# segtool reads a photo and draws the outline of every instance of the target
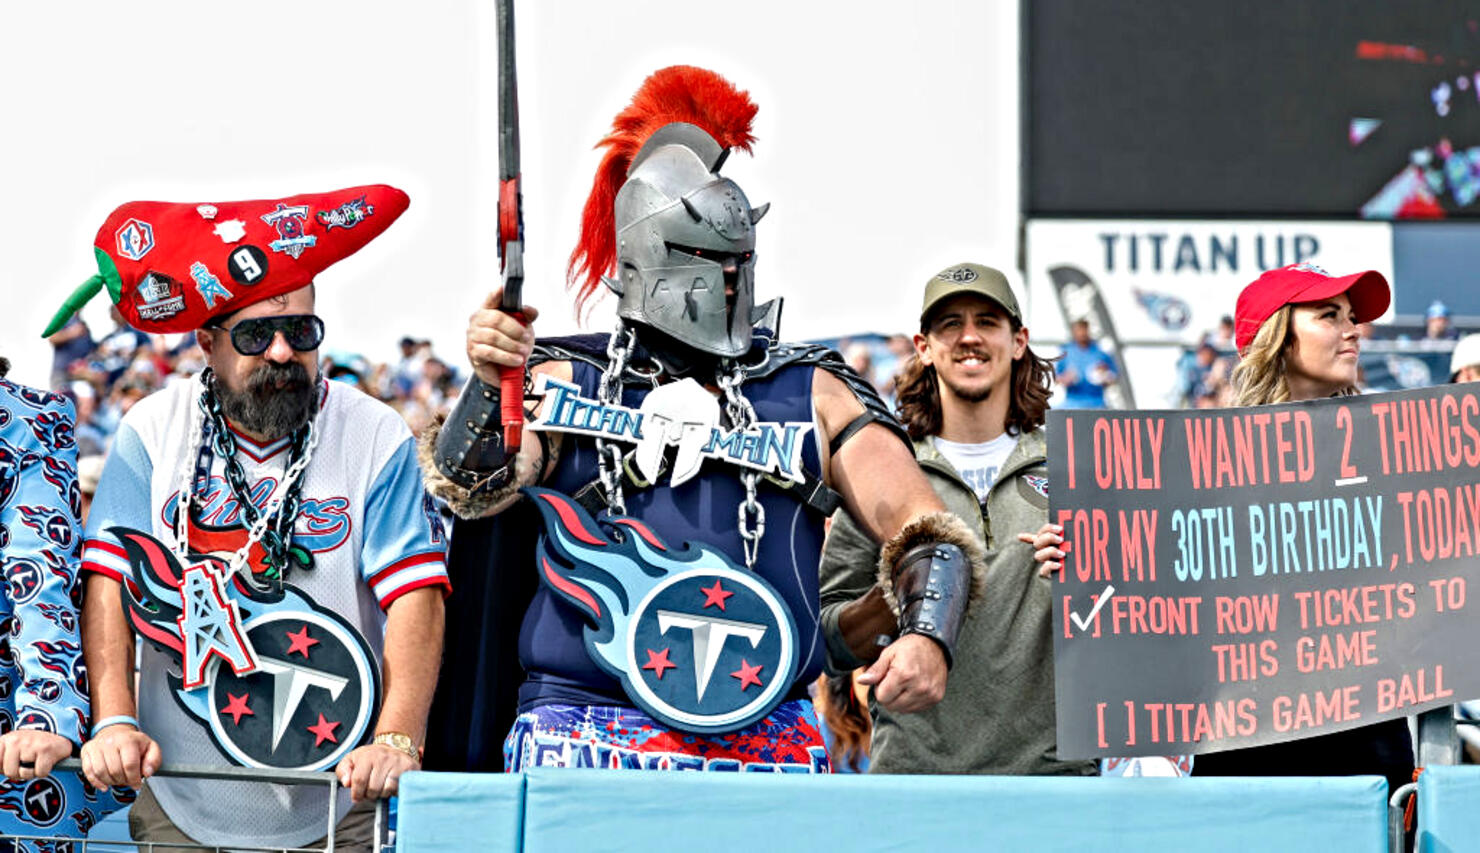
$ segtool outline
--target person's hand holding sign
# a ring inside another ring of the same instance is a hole
[[[1063,562],[1068,549],[1068,543],[1063,539],[1063,526],[1047,522],[1036,533],[1024,532],[1018,534],[1019,541],[1032,545],[1035,551],[1034,558],[1040,565],[1038,572],[1039,576],[1046,578],[1063,569]]]

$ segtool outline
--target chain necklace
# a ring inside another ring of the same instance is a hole
[[[738,532],[742,539],[746,566],[753,571],[765,525],[765,512],[757,497],[758,471],[746,470],[738,474],[747,494],[737,508]],[[622,377],[636,342],[636,331],[620,322],[608,342],[607,353],[609,360],[599,383],[598,396],[603,405],[621,405]],[[732,429],[742,432],[751,428],[758,420],[753,406],[739,389],[747,377],[745,368],[736,360],[722,360],[717,380],[725,399],[725,411]],[[622,475],[624,459],[620,446],[598,437],[596,441],[599,474],[607,505],[614,514],[626,515]]]
[[[608,362],[600,380],[598,397],[604,405],[620,405],[622,377],[636,340],[636,332],[619,321],[618,326],[609,339],[607,348]],[[607,505],[617,515],[626,515],[625,499],[622,478],[623,456],[621,447],[598,437],[594,440],[598,456],[598,470]]]
[[[214,372],[208,367],[199,377],[203,387],[193,408],[188,446],[198,448],[194,478],[188,468],[183,471],[176,518],[176,552],[183,556],[188,549],[188,520],[189,504],[195,491],[204,489],[209,478],[212,454],[223,458],[227,481],[248,531],[247,541],[232,555],[230,574],[241,573],[248,584],[260,589],[247,565],[252,547],[261,541],[265,555],[265,577],[281,583],[292,568],[307,564],[295,558],[291,542],[303,486],[303,473],[311,459],[319,438],[312,418],[292,434],[289,456],[282,482],[275,489],[263,511],[251,499],[251,489],[237,454],[237,442],[221,411]]]
[[[739,476],[746,490],[746,497],[738,506],[737,527],[743,543],[747,568],[753,569],[765,527],[765,512],[757,497],[758,472],[754,470],[743,470]],[[749,430],[758,420],[755,411],[749,400],[739,390],[746,377],[745,369],[736,361],[727,360],[721,363],[721,372],[717,378],[725,399],[726,412],[731,422],[731,428],[741,432]]]

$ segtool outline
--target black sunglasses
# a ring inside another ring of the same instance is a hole
[[[264,353],[271,345],[277,333],[281,332],[291,348],[300,352],[314,350],[322,343],[325,329],[323,321],[316,315],[265,316],[240,321],[230,328],[218,324],[205,327],[229,332],[234,347],[242,355],[254,356]]]

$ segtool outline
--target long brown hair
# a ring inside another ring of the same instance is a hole
[[[1051,363],[1035,354],[1030,347],[1025,347],[1023,356],[1011,363],[1010,396],[1006,424],[1007,433],[1017,435],[1032,431],[1044,424],[1054,375]],[[917,352],[905,365],[896,379],[896,412],[913,440],[940,433],[942,427],[939,382],[934,367],[922,363]],[[1022,326],[1015,321],[1011,324],[1015,334]]]
[[[871,749],[872,718],[855,692],[853,674],[831,675],[825,673],[819,676],[814,704],[830,733],[832,742],[826,745],[834,763],[846,763],[853,772],[860,772],[862,760],[869,757]]]

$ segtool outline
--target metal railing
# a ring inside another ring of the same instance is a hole
[[[1391,794],[1389,801],[1388,819],[1389,841],[1389,850],[1393,853],[1402,853],[1406,846],[1406,835],[1405,818],[1407,805],[1410,798],[1416,796],[1417,790],[1417,783],[1410,782],[1401,786]]]
[[[40,848],[44,844],[55,846],[70,843],[73,853],[134,853],[147,853],[171,851],[249,851],[253,853],[329,853],[336,848],[337,815],[334,805],[342,787],[336,773],[196,765],[164,765],[152,776],[294,785],[323,785],[328,789],[329,800],[324,847],[303,847],[218,845],[199,843],[101,840],[75,836],[6,834],[0,833],[0,853]],[[393,849],[393,839],[388,837],[386,799],[377,799],[370,849],[382,853]],[[54,769],[58,772],[82,772],[79,759],[69,758],[58,763]]]
[[[170,851],[246,851],[270,853],[313,853],[333,851],[336,846],[337,816],[333,806],[342,787],[335,773],[195,765],[164,765],[154,775],[160,777],[239,781],[294,785],[323,785],[328,789],[330,806],[325,817],[325,847],[230,846],[182,842],[119,841],[60,835],[0,834],[0,853],[29,849],[19,845],[27,842],[30,849],[39,849],[41,845],[69,843],[73,853],[108,853]],[[1415,751],[1419,767],[1460,763],[1462,747],[1456,726],[1480,726],[1480,720],[1455,718],[1456,706],[1444,706],[1418,715]],[[1404,815],[1409,800],[1417,795],[1417,783],[1408,783],[1390,793],[1388,822],[1390,850],[1396,853],[1405,849]],[[383,853],[394,848],[393,838],[388,837],[387,801],[379,798],[376,802],[371,849]],[[80,760],[67,759],[57,764],[56,772],[81,772]]]
[[[1463,762],[1463,743],[1458,731],[1459,726],[1480,726],[1480,721],[1456,716],[1459,706],[1447,705],[1418,714],[1416,722],[1415,757],[1417,766],[1421,768],[1432,766],[1459,764]],[[1405,816],[1409,801],[1417,796],[1419,786],[1415,782],[1402,785],[1390,795],[1388,820],[1390,850],[1394,853],[1403,853],[1406,848]]]

